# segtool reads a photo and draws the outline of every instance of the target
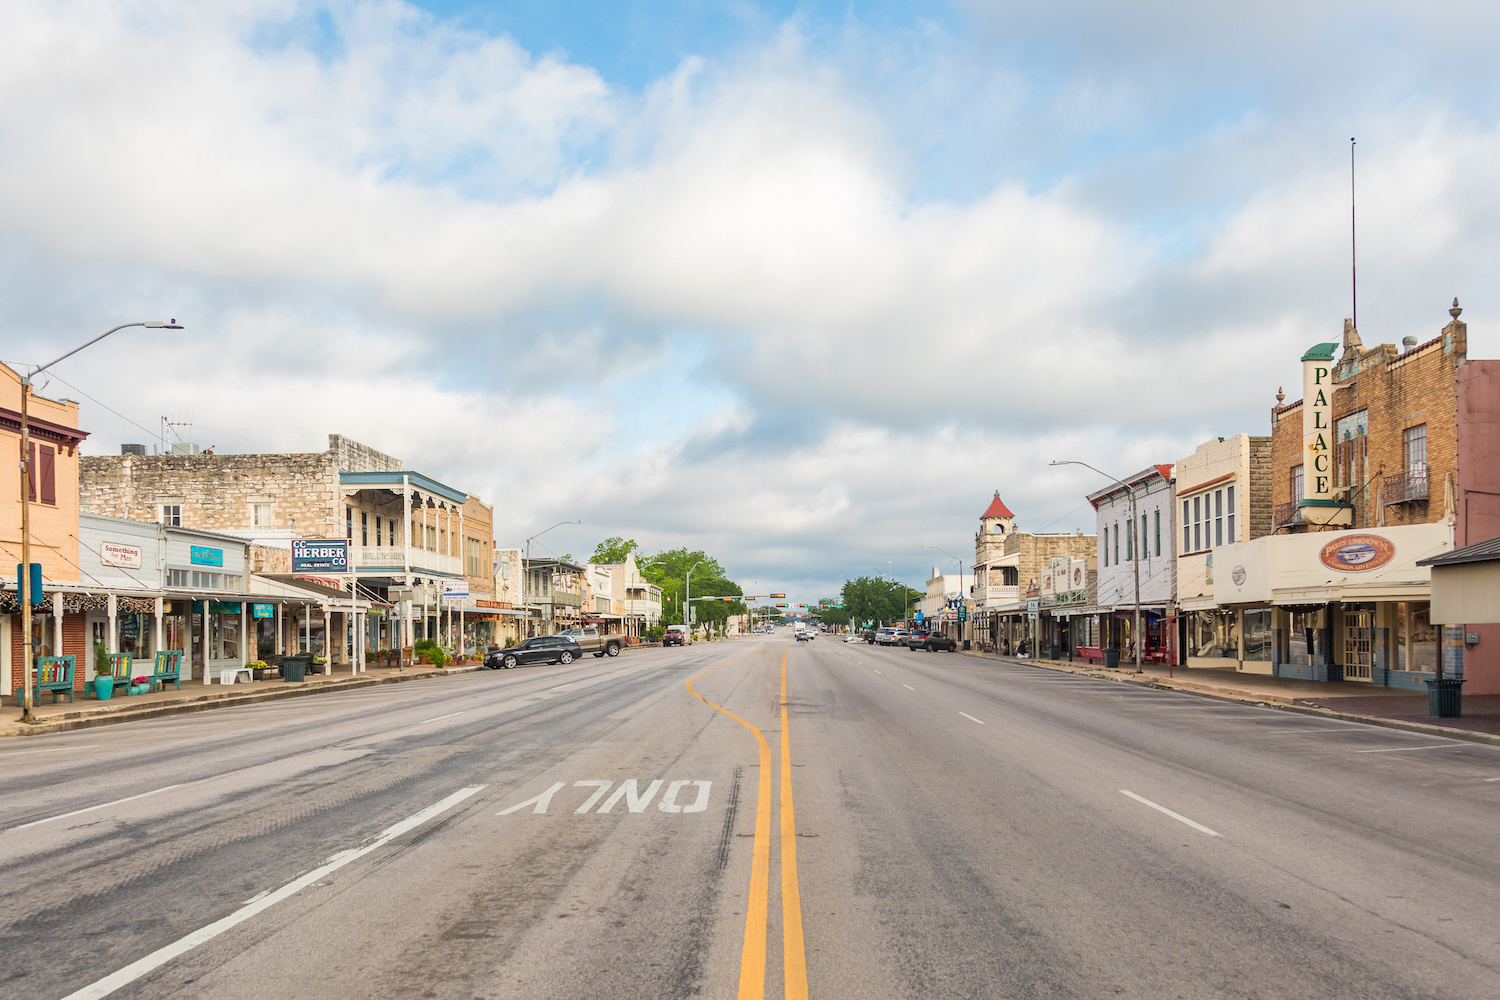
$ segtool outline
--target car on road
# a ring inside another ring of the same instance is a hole
[[[844,637],[843,641],[846,643],[850,643],[864,641],[862,636],[856,633],[851,632]]]
[[[662,637],[662,646],[685,645],[687,640],[687,627],[683,625],[668,625]]]
[[[931,652],[941,650],[951,652],[956,650],[957,646],[956,640],[940,633],[932,632],[917,632],[907,636],[906,643],[908,650],[924,649]]]
[[[592,653],[595,657],[618,656],[625,643],[624,635],[602,633],[596,627],[584,627],[567,630],[561,634],[574,640],[585,653]]]
[[[910,631],[902,627],[883,627],[877,631],[874,641],[877,645],[888,646],[904,644]]]
[[[526,663],[553,663],[568,664],[581,657],[582,650],[578,643],[564,635],[532,637],[514,646],[504,649],[492,647],[485,654],[484,665],[492,669],[511,669]]]
[[[804,630],[800,630],[795,633],[795,641],[801,642],[804,641],[810,641],[812,637],[811,633]]]

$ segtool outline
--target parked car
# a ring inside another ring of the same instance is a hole
[[[678,645],[685,645],[687,640],[688,635],[687,626],[681,625],[667,625],[662,640],[663,647]]]
[[[554,663],[567,664],[582,656],[582,651],[578,643],[564,635],[532,637],[515,646],[503,650],[492,646],[486,653],[484,665],[492,669],[511,669],[526,663]]]
[[[903,627],[887,627],[877,631],[876,644],[881,645],[903,645],[910,632]]]
[[[857,633],[851,632],[845,636],[843,640],[846,643],[850,643],[863,641],[863,637]]]
[[[867,630],[863,632],[862,637],[867,644],[873,644],[876,640],[876,630]]]
[[[575,640],[584,653],[592,653],[595,657],[618,656],[626,640],[623,635],[602,633],[594,626],[567,630],[561,634]]]
[[[957,641],[940,633],[932,632],[917,632],[907,636],[906,643],[908,650],[924,649],[928,651],[942,650],[951,652],[957,649]]]

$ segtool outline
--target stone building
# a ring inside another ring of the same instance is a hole
[[[493,593],[488,554],[493,545],[487,506],[478,525],[466,525],[465,510],[471,495],[404,466],[400,460],[340,435],[330,435],[328,451],[318,453],[122,455],[83,458],[78,469],[80,507],[93,513],[211,531],[241,537],[265,549],[289,549],[292,538],[347,539],[350,563],[362,596],[383,604],[399,603],[398,614],[373,616],[368,648],[407,646],[415,638],[443,636],[445,583],[468,579],[483,591]],[[485,555],[474,563],[479,572],[467,573],[465,545],[472,538]],[[262,551],[261,566],[280,562]]]
[[[972,588],[974,611],[967,637],[985,650],[1014,650],[1025,636],[1031,649],[1054,636],[1067,636],[1071,622],[1070,607],[1087,605],[1087,599],[1050,605],[1043,613],[1040,596],[1043,577],[1053,573],[1059,560],[1065,561],[1071,573],[1074,560],[1083,560],[1085,570],[1084,594],[1095,585],[1095,536],[1081,534],[1038,534],[1021,531],[997,492],[980,519],[980,530],[976,533]],[[1025,594],[1035,591],[1038,618],[1030,619]]]

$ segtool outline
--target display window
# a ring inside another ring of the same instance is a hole
[[[1397,602],[1393,609],[1393,620],[1390,635],[1390,663],[1393,670],[1435,673],[1438,654],[1438,626],[1431,621],[1430,602]]]
[[[1189,656],[1196,658],[1238,659],[1239,653],[1237,616],[1235,612],[1217,609],[1190,612],[1188,624]]]
[[[209,657],[214,660],[240,660],[242,656],[242,622],[239,614],[216,614],[209,615]]]
[[[1271,623],[1272,613],[1270,609],[1248,610],[1243,612],[1243,635],[1244,641],[1243,660],[1270,662],[1272,658],[1272,632]]]
[[[1308,611],[1293,611],[1288,614],[1288,631],[1282,661],[1294,665],[1310,665],[1324,659],[1321,631],[1324,612],[1320,610]]]

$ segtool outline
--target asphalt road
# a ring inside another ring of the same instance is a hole
[[[462,676],[5,742],[0,748],[0,996],[44,1000],[67,997],[339,998],[1032,997],[1482,998],[1500,996],[1500,750],[959,656],[781,636]]]

